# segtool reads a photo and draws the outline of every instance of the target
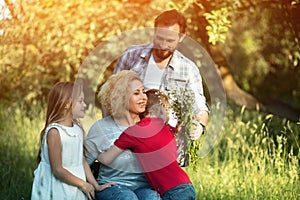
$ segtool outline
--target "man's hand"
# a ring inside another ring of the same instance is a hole
[[[195,123],[195,126],[194,130],[190,135],[191,140],[196,140],[200,138],[200,137],[204,132],[204,126],[200,124],[197,120]]]
[[[194,130],[190,135],[191,140],[195,140],[199,139],[202,134],[204,134],[205,130],[205,126],[207,125],[208,121],[208,112],[203,110],[204,111],[200,111],[196,116],[193,122],[194,122],[195,126]]]

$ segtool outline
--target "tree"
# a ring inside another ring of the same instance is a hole
[[[84,59],[95,46],[114,35],[130,30],[145,27],[153,27],[153,18],[163,10],[176,8],[184,12],[188,22],[188,34],[202,45],[210,54],[219,70],[228,97],[235,103],[254,109],[258,106],[262,110],[280,115],[296,121],[299,117],[299,79],[296,78],[299,73],[299,1],[277,0],[273,1],[221,0],[214,1],[208,0],[198,1],[194,0],[180,1],[168,1],[164,2],[160,0],[130,1],[113,0],[108,2],[86,1],[44,0],[40,1],[19,1],[14,4],[7,3],[11,16],[0,20],[1,31],[0,36],[0,62],[1,102],[7,104],[25,99],[27,101],[46,96],[51,86],[56,82],[62,80],[74,80],[77,72]],[[259,65],[261,73],[252,73],[250,69],[255,65],[255,61],[262,61]],[[279,79],[286,79],[283,85],[274,84]],[[249,51],[249,44],[255,44],[256,50]],[[113,64],[106,70],[106,76],[110,74]],[[272,98],[264,98],[261,94],[272,94]],[[270,26],[277,27],[271,32],[267,32]],[[256,24],[266,29],[255,29]],[[281,100],[279,110],[278,103],[272,99]],[[279,12],[281,21],[276,20]],[[271,42],[256,42],[266,40]],[[281,33],[285,32],[284,38]],[[269,83],[267,88],[265,82]]]
[[[299,70],[300,51],[299,46],[299,25],[295,24],[297,18],[295,6],[291,12],[292,4],[290,1],[242,1],[235,1],[234,5],[231,1],[201,1],[201,4],[194,2],[186,9],[192,22],[198,22],[191,27],[191,35],[195,36],[208,51],[213,58],[217,66],[222,77],[227,96],[238,105],[243,105],[250,109],[255,109],[259,107],[260,110],[273,113],[290,119],[294,121],[299,120],[299,101],[300,81],[296,78],[296,74],[300,75]],[[257,48],[253,50],[254,55],[244,50],[251,48],[251,43],[255,43]],[[284,79],[285,81],[279,87],[277,79]],[[244,43],[243,49],[234,48]],[[254,28],[259,26],[264,29]],[[257,43],[256,40],[264,42]],[[286,24],[292,24],[287,27]],[[281,34],[285,32],[285,36]],[[240,73],[244,73],[243,77]],[[267,82],[271,84],[264,84]]]

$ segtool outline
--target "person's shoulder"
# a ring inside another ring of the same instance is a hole
[[[49,127],[48,134],[46,135],[59,134],[59,132],[58,127],[51,127],[50,129]]]
[[[113,121],[111,117],[109,116],[101,119],[100,119],[93,123],[91,127],[89,128],[87,136],[87,140],[89,140],[91,138],[98,137],[100,135],[104,134],[107,130],[108,129],[113,126]]]
[[[181,51],[175,50],[174,52],[174,56],[178,59],[182,60],[184,62],[189,63],[195,65],[194,61],[193,61],[180,52]]]
[[[149,123],[148,120],[148,118],[144,118],[140,120],[140,121],[133,125],[128,127],[128,128],[125,129],[123,133],[127,134],[131,132],[135,132],[136,130],[141,128],[145,126],[145,123]]]
[[[172,62],[172,66],[176,68],[177,66],[177,70],[180,70],[180,67],[182,67],[187,70],[188,73],[193,73],[191,74],[199,73],[199,69],[195,62],[190,59],[180,52],[181,51],[175,50],[174,53]]]
[[[59,127],[52,126],[51,128],[50,126],[46,132],[46,135],[48,141],[51,137],[51,139],[58,140],[60,136],[60,134]]]
[[[112,123],[113,121],[111,117],[112,116],[108,116],[106,117],[105,117],[101,119],[100,119],[95,122],[94,123],[91,127],[90,129],[100,129],[98,128],[104,125]]]
[[[48,125],[45,131],[46,134],[50,133],[48,132],[55,133],[59,133],[60,129],[61,129],[61,125],[57,123],[52,123]]]
[[[150,44],[139,44],[137,45],[132,45],[125,50],[125,52],[126,52],[141,51],[149,49],[150,51],[152,47],[152,45]]]
[[[146,117],[142,119],[141,118],[141,122],[140,120],[135,126],[140,127],[148,127],[146,126],[152,125],[157,126],[157,124],[164,124],[164,122],[162,118],[158,117]]]

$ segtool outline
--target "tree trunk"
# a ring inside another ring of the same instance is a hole
[[[300,121],[300,110],[292,107],[278,100],[268,98],[256,97],[248,93],[239,87],[233,77],[231,73],[228,65],[219,45],[214,46],[209,44],[208,48],[209,52],[217,66],[218,69],[221,76],[226,93],[227,97],[231,100],[237,105],[244,106],[248,109],[254,110],[254,109],[262,111],[267,113],[271,113],[288,119],[295,122]]]
[[[219,46],[217,46],[209,45],[209,52],[215,62],[221,76],[226,93],[227,97],[231,100],[236,104],[242,106],[244,106],[249,109],[256,109],[264,111],[266,111],[266,109],[263,104],[262,104],[253,96],[240,88],[237,84],[232,75],[225,59]]]
[[[209,38],[207,34],[206,27],[209,24],[204,16],[199,16],[194,20],[197,20],[198,30],[197,36],[198,34],[200,36],[201,42],[204,47],[208,52],[214,61],[218,69],[221,76],[225,91],[228,99],[232,100],[236,104],[240,106],[244,106],[248,109],[255,110],[259,110],[267,113],[271,113],[288,119],[292,121],[300,121],[300,113],[299,109],[292,108],[292,107],[277,100],[268,99],[264,98],[256,97],[240,88],[234,79],[227,62],[225,58],[222,50],[219,45],[213,45],[209,43]],[[193,8],[195,8],[198,13],[202,10],[197,6]]]

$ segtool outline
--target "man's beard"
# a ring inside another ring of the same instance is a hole
[[[157,58],[158,58],[162,60],[163,60],[169,57],[173,54],[173,51],[167,50],[163,50],[158,48],[154,48],[154,52]]]

